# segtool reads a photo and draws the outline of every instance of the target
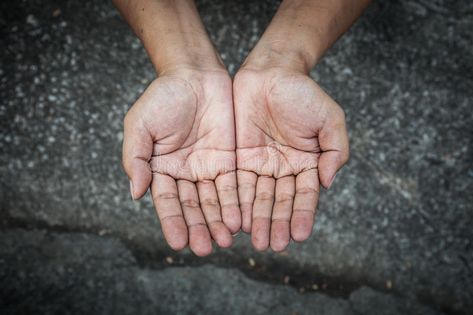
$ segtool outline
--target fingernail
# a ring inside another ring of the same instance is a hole
[[[136,200],[134,196],[134,193],[133,184],[131,180],[129,181],[130,185],[130,191],[133,202],[134,201]]]
[[[332,178],[330,182],[329,183],[328,188],[327,186],[327,190],[331,188],[330,187],[332,186],[332,184],[334,181],[337,175],[336,173]]]

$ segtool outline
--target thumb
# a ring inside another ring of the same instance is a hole
[[[122,153],[122,163],[125,171],[130,181],[130,190],[133,200],[141,198],[146,192],[151,184],[152,174],[149,162],[150,161],[153,149],[153,141],[149,132],[141,119],[134,114],[133,110],[130,110],[126,116],[124,122],[124,137]]]
[[[322,153],[319,159],[319,178],[322,185],[327,189],[331,186],[339,169],[349,160],[349,144],[345,121],[345,115],[342,109],[337,105],[331,109],[327,118],[327,119],[319,133],[319,142]]]

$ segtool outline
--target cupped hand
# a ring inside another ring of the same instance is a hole
[[[171,247],[176,250],[184,249],[188,245],[199,256],[208,255],[212,250],[211,238],[221,247],[230,247],[232,242],[231,234],[240,230],[241,216],[238,201],[235,167],[235,142],[231,79],[225,71],[207,71],[180,69],[163,74],[150,85],[132,107],[126,115],[123,148],[123,166],[130,180],[130,189],[134,199],[141,198],[151,184],[151,192],[165,238]]]
[[[278,68],[271,68],[266,70],[243,69],[238,72],[233,84],[237,145],[237,173],[239,200],[242,213],[242,229],[246,232],[251,232],[252,242],[256,249],[263,250],[269,246],[276,251],[281,251],[287,246],[291,238],[296,241],[305,241],[310,235],[313,227],[315,211],[318,200],[320,183],[326,188],[330,187],[336,173],[348,159],[349,154],[344,112],[310,77],[302,73]]]

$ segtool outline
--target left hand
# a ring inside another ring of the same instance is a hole
[[[199,256],[209,255],[212,250],[211,237],[221,247],[229,247],[232,242],[231,233],[236,233],[240,228],[241,219],[236,187],[234,122],[232,102],[232,81],[225,69],[208,71],[181,69],[164,73],[155,80],[126,114],[123,150],[123,164],[132,184],[131,191],[135,199],[141,197],[147,190],[150,185],[154,203],[161,222],[163,233],[170,246],[177,251],[188,245]]]

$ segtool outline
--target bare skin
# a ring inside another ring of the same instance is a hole
[[[288,245],[291,236],[296,241],[305,241],[310,235],[314,221],[315,210],[318,199],[320,182],[326,187],[330,187],[336,172],[348,159],[348,142],[343,111],[317,84],[306,75],[277,68],[260,71],[254,70],[241,70],[234,82],[237,135],[237,156],[239,195],[242,213],[243,230],[251,232],[253,245],[259,250],[264,250],[270,245],[273,250],[281,251]]]
[[[363,11],[369,1],[330,0],[294,0],[283,1],[277,13],[256,46],[251,52],[235,77],[233,88],[236,120],[237,152],[237,173],[239,197],[242,213],[242,229],[252,234],[252,243],[257,250],[264,250],[270,246],[275,251],[283,251],[292,239],[299,242],[307,239],[311,233],[321,184],[326,188],[330,187],[338,170],[347,162],[349,155],[348,139],[343,111],[338,104],[319,87],[308,75],[323,54]]]
[[[151,191],[165,237],[172,248],[178,250],[184,248],[188,244],[197,255],[207,255],[212,251],[211,238],[221,247],[229,247],[232,242],[231,234],[240,230],[240,219],[235,172],[235,143],[231,80],[225,72],[203,72],[192,70],[179,70],[159,77],[148,88],[129,111],[125,119],[125,139],[123,149],[123,164],[134,184],[144,187],[151,185]]]
[[[133,199],[141,198],[150,187],[165,238],[173,249],[178,250],[188,246],[199,256],[209,255],[212,250],[212,239],[222,248],[232,244],[231,234],[241,229],[252,234],[252,241],[256,249],[263,250],[269,246],[276,251],[282,251],[291,240],[302,241],[310,237],[320,185],[327,188],[332,184],[336,173],[348,159],[348,141],[343,110],[308,75],[326,50],[343,34],[362,12],[370,0],[284,0],[273,20],[236,75],[233,84],[207,34],[192,0],[114,0],[115,5],[143,43],[159,75],[132,107],[126,116],[123,150],[123,166],[130,180],[130,188]]]
[[[231,234],[240,230],[241,216],[238,201],[236,178],[235,135],[232,95],[232,82],[207,35],[192,1],[182,0],[171,1],[127,0],[116,0],[115,4],[143,42],[159,76],[147,89],[126,114],[123,150],[123,166],[130,180],[130,187],[133,198],[138,200],[151,186],[151,192],[164,235],[171,248],[179,250],[189,246],[196,255],[204,256],[212,252],[212,239],[221,247],[229,247],[232,243]]]

